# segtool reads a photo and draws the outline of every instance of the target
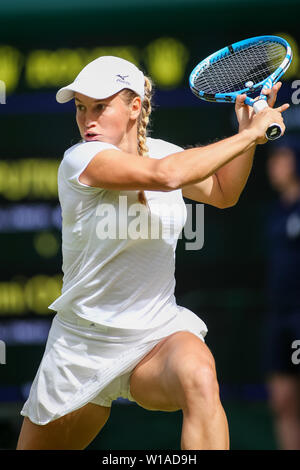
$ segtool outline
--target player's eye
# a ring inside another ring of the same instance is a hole
[[[96,105],[96,109],[99,111],[101,111],[105,109],[105,104],[101,103],[99,103]]]
[[[84,106],[80,104],[77,104],[76,107],[78,111],[83,111],[84,110]]]

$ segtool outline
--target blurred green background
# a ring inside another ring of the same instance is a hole
[[[0,365],[0,449],[14,449],[22,420],[19,414],[42,356],[52,316],[47,307],[59,294],[61,286],[61,226],[56,183],[57,168],[64,151],[80,139],[76,128],[73,104],[60,105],[55,102],[55,90],[71,81],[86,63],[101,55],[118,55],[136,63],[155,82],[154,109],[151,126],[151,135],[185,147],[198,144],[203,145],[232,134],[237,130],[233,106],[201,102],[189,91],[188,78],[193,67],[210,53],[230,43],[256,35],[278,34],[289,40],[294,52],[293,63],[285,77],[278,103],[291,102],[292,84],[300,75],[299,51],[300,37],[298,20],[300,11],[299,1],[285,0],[283,9],[281,1],[260,1],[184,0],[162,0],[58,1],[46,2],[12,0],[0,5],[0,80],[5,83],[6,96],[0,105],[0,242],[0,339],[6,342],[6,364]],[[276,444],[261,364],[263,351],[263,324],[265,316],[265,242],[263,228],[269,202],[274,198],[265,174],[266,145],[257,149],[252,173],[237,206],[222,211],[205,205],[204,247],[197,251],[186,251],[184,237],[177,244],[176,293],[178,303],[191,309],[205,321],[209,330],[206,340],[215,357],[223,404],[229,420],[232,449],[276,449]],[[94,449],[180,449],[181,413],[149,412],[122,399],[113,403],[111,418],[103,431],[88,448]],[[300,111],[293,104],[285,115],[289,132],[298,137],[300,124]]]

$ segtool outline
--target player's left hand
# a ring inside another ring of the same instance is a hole
[[[244,102],[246,98],[246,94],[242,94],[237,96],[235,104],[235,110],[239,126],[239,132],[243,130],[244,128],[248,126],[253,117],[254,113],[252,106],[245,105]],[[266,89],[262,92],[267,96],[267,100],[269,107],[274,107],[275,103],[276,103],[277,95],[282,85],[282,82],[278,82],[270,89]]]
[[[278,93],[282,85],[282,82],[277,82],[271,89],[267,89],[263,90],[263,92],[266,96],[267,94],[267,100],[269,107],[271,107],[273,108],[276,102],[277,96]]]

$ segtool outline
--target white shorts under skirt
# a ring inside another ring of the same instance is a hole
[[[89,402],[104,406],[110,407],[113,400],[122,397],[134,401],[130,393],[130,375],[135,367],[154,347],[161,339],[177,331],[190,331],[203,340],[207,332],[207,328],[204,322],[195,314],[186,308],[178,306],[178,313],[174,319],[157,328],[149,330],[126,330],[104,326],[90,322],[75,315],[66,318],[59,314],[55,314],[49,333],[43,357],[31,387],[30,394],[21,411],[21,415],[28,416],[31,421],[40,425],[44,425],[73,411],[80,408]]]

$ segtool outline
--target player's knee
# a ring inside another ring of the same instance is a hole
[[[217,379],[214,361],[209,360],[204,362],[193,358],[186,367],[186,370],[182,379],[182,385],[184,393],[184,404],[187,409],[191,408],[200,407],[208,412],[216,407],[219,402],[219,385]]]

